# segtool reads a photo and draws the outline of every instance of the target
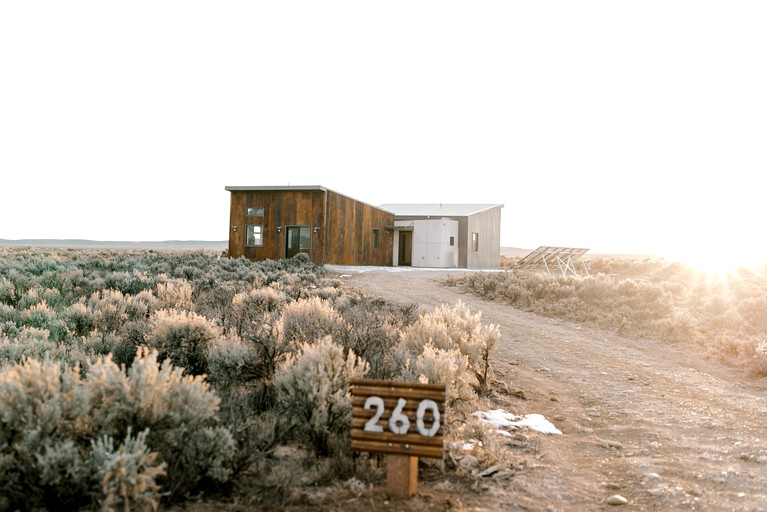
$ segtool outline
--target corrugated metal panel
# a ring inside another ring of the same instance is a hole
[[[464,217],[469,216],[498,207],[503,207],[503,204],[384,204],[377,207],[391,212],[398,216],[411,217]]]

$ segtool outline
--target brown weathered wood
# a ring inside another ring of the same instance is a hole
[[[312,228],[312,242],[311,253],[312,261],[318,264],[363,265],[392,265],[393,242],[391,232],[385,229],[394,224],[394,215],[385,211],[323,188],[297,189],[273,187],[253,187],[247,190],[231,190],[229,245],[229,255],[233,258],[244,256],[253,261],[268,259],[280,260],[285,256],[285,236],[287,226],[307,226]],[[247,223],[261,223],[264,227],[264,245],[259,247],[245,247]],[[260,220],[246,218],[247,207],[259,207],[265,210],[264,218]],[[372,241],[374,228],[381,231],[381,247],[373,248]]]
[[[360,379],[352,381],[352,449],[359,451],[416,456],[441,459],[443,455],[443,442],[445,419],[445,385],[422,384],[416,383],[364,380]],[[439,415],[439,428],[434,425],[435,415],[430,409],[424,412],[423,425],[428,430],[433,426],[437,429],[432,436],[424,435],[418,432],[417,410],[422,400],[430,400],[436,404]],[[402,435],[391,431],[389,421],[399,402],[399,398],[406,400],[405,405],[399,412],[409,420],[409,430]],[[365,409],[364,405],[370,396],[378,397],[383,404],[383,415],[376,406]],[[369,421],[378,416],[375,426],[380,427],[380,432],[365,429]]]
[[[395,454],[437,459],[442,459],[444,451],[443,446],[432,447],[420,445],[411,445],[395,443],[385,443],[378,441],[372,441],[352,440],[352,449],[356,451],[361,451],[388,455]]]
[[[409,497],[413,495],[417,492],[418,475],[418,457],[403,455],[389,455],[387,458],[387,493],[392,496],[401,497]]]
[[[383,387],[389,387],[395,389],[409,388],[410,389],[440,391],[445,389],[445,384],[435,384],[414,382],[394,381],[375,379],[352,379],[351,384],[362,387],[367,386],[374,386],[378,388]]]

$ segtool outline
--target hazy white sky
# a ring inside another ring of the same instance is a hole
[[[230,185],[322,185],[368,203],[503,203],[502,245],[526,248],[548,245],[586,247],[595,252],[666,253],[725,245],[735,252],[767,255],[764,233],[767,144],[767,3],[760,1],[540,1],[528,2],[310,1],[36,1],[0,2],[0,238],[81,238],[103,240],[227,239]]]

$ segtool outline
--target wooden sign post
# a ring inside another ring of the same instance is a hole
[[[418,468],[418,457],[442,459],[445,409],[446,386],[405,382],[366,380],[352,380],[352,450],[387,454],[387,492],[395,496],[410,497],[417,491]]]

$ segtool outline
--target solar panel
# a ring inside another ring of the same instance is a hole
[[[546,246],[541,246],[525,256],[515,263],[512,269],[536,270],[546,270],[552,277],[552,270],[558,269],[564,277],[569,273],[576,276],[578,275],[575,265],[576,260],[582,262],[581,257],[590,249]],[[583,263],[584,272],[588,275],[588,270]]]

